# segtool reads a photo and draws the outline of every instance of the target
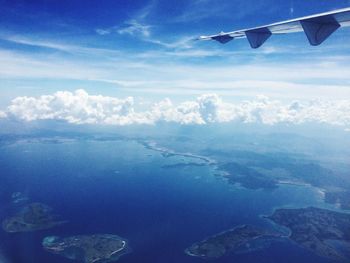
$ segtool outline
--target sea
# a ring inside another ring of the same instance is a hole
[[[274,229],[274,225],[261,215],[269,215],[278,207],[305,207],[309,206],[326,207],[331,206],[324,203],[322,194],[318,189],[308,185],[284,184],[273,190],[255,189],[247,189],[237,184],[229,184],[213,164],[191,165],[195,158],[188,155],[165,154],[164,151],[154,150],[135,139],[51,138],[26,138],[0,144],[0,220],[4,219],[12,213],[16,208],[11,197],[13,193],[19,192],[31,202],[40,202],[52,207],[55,214],[68,222],[62,225],[46,230],[22,233],[10,233],[0,230],[0,252],[3,256],[1,263],[62,263],[75,261],[45,251],[42,246],[42,239],[51,235],[63,237],[86,234],[115,234],[128,240],[131,252],[122,256],[118,261],[122,263],[177,263],[206,262],[207,260],[186,255],[183,251],[192,244],[212,235],[243,224],[250,224]],[[289,241],[285,240],[272,243],[262,249],[258,247],[237,253],[232,253],[209,262],[265,263],[280,262],[289,263],[321,263],[332,262],[328,259],[321,258]]]

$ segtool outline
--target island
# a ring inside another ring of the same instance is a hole
[[[346,213],[342,213],[324,209],[312,207],[296,209],[277,209],[272,215],[267,217],[275,223],[288,228],[291,232],[289,238],[301,246],[311,251],[320,256],[329,258],[335,260],[341,260],[345,262],[349,262],[349,258],[341,253],[338,248],[340,245],[344,247],[350,248],[350,214]],[[336,240],[337,246],[332,245]]]
[[[256,169],[245,165],[234,162],[228,162],[230,163],[223,164],[218,167],[218,170],[225,171],[225,178],[227,178],[229,183],[234,184],[239,184],[245,188],[257,190],[258,189],[276,189],[278,186],[278,180],[273,177],[257,171]]]
[[[341,190],[337,191],[326,191],[325,194],[325,200],[327,203],[334,204],[345,210],[350,210],[350,191],[348,190]]]
[[[17,213],[13,216],[6,218],[2,223],[2,228],[7,232],[13,233],[18,232],[27,232],[47,229],[66,223],[66,221],[57,220],[58,216],[53,214],[52,213],[52,208],[44,204],[40,203],[32,203],[25,206]]]
[[[131,250],[128,246],[128,242],[124,239],[116,235],[104,234],[95,234],[93,235],[79,235],[65,238],[61,238],[56,236],[51,236],[44,238],[42,244],[45,249],[51,253],[58,254],[70,259],[80,260],[86,263],[93,263],[97,262],[99,263],[110,262],[118,260],[120,256],[130,252]]]
[[[234,252],[240,249],[244,246],[253,241],[259,239],[269,239],[280,238],[284,236],[280,233],[264,229],[249,225],[241,225],[234,228],[209,237],[202,241],[195,243],[185,250],[185,253],[190,256],[200,257],[206,259],[213,259],[221,257],[230,252]]]

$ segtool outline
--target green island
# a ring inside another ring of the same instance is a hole
[[[130,252],[131,250],[128,246],[128,242],[120,237],[116,235],[102,234],[96,234],[94,235],[79,235],[65,238],[61,238],[56,236],[51,236],[44,238],[42,244],[45,249],[51,253],[58,254],[70,259],[80,260],[86,263],[101,263],[114,261],[118,260],[120,256]]]
[[[277,209],[272,215],[267,217],[269,219],[277,224],[288,228],[291,232],[289,238],[301,246],[311,251],[320,256],[329,258],[335,260],[340,260],[348,262],[349,258],[342,254],[336,247],[331,245],[330,241],[336,241],[346,248],[350,248],[350,214],[337,212],[329,210],[312,207],[296,209]]]
[[[234,252],[239,249],[243,246],[254,240],[267,238],[265,239],[278,238],[283,237],[281,233],[276,232],[263,229],[254,226],[248,225],[242,225],[226,231],[209,237],[202,241],[195,243],[185,250],[185,253],[190,256],[200,257],[205,259],[216,258],[221,257],[230,252]]]
[[[2,228],[7,232],[13,233],[18,232],[27,232],[47,229],[66,223],[66,221],[61,221],[57,220],[57,216],[52,214],[52,209],[46,205],[41,203],[32,203],[25,206],[17,213],[13,216],[7,218],[3,220],[2,224]]]

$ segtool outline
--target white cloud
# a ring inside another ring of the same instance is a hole
[[[27,121],[55,119],[53,120],[64,120],[70,123],[81,124],[96,124],[100,123],[111,124],[117,124],[121,125],[130,124],[129,121],[137,122],[137,115],[133,111],[133,98],[129,97],[122,100],[116,98],[90,95],[83,90],[78,90],[73,93],[65,91],[61,91],[57,92],[52,95],[44,95],[37,98],[31,97],[18,97],[13,100],[11,105],[8,108],[8,115]]]
[[[132,56],[100,50],[96,51],[91,50],[83,57],[76,59],[63,58],[59,56],[42,54],[31,55],[0,49],[0,79],[13,79],[40,80],[44,78],[54,82],[65,80],[97,81],[101,83],[115,84],[117,88],[122,89],[129,94],[134,94],[142,92],[162,94],[185,95],[196,95],[206,93],[214,93],[234,97],[249,97],[261,94],[280,99],[310,99],[318,97],[326,99],[350,99],[350,78],[347,71],[349,58],[346,62],[343,57],[330,58],[326,57],[305,61],[301,64],[291,59],[290,63],[284,63],[278,64],[262,62],[250,63],[222,63],[213,65],[204,63],[191,65],[163,57],[159,58],[153,54],[136,54]],[[318,63],[322,60],[327,61],[336,61],[337,66],[325,68]],[[94,54],[100,52],[100,59],[93,59]]]
[[[169,49],[173,49],[173,51],[172,51],[167,54],[163,51],[157,52],[152,52],[148,54],[141,54],[141,56],[144,55],[153,55],[157,56],[157,54],[163,56],[172,56],[170,55],[181,57],[190,57],[191,53],[190,52],[186,53],[186,51],[181,51],[181,50],[188,49],[192,48],[194,43],[194,37],[192,36],[186,36],[166,41],[165,41],[152,37],[149,36],[142,39],[143,41],[159,45],[160,46]],[[192,57],[199,56],[196,54]],[[176,51],[176,50],[180,50],[180,51]]]
[[[116,25],[105,28],[101,28],[95,29],[95,32],[100,35],[107,35],[111,34],[116,33],[120,35],[127,35],[131,36],[140,41],[151,43],[167,49],[190,49],[193,45],[193,36],[188,36],[174,37],[173,33],[170,38],[165,40],[158,37],[155,37],[152,33],[152,29],[156,28],[161,28],[163,25],[163,23],[153,24],[151,25],[148,21],[149,16],[153,13],[158,4],[157,1],[152,0],[130,18],[124,21],[122,25]]]
[[[107,35],[112,33],[116,33],[121,34],[121,35],[126,34],[137,37],[143,38],[147,38],[149,37],[151,32],[150,31],[151,26],[147,24],[144,22],[151,12],[156,5],[156,1],[150,1],[147,5],[136,13],[133,18],[125,21],[123,27],[118,26],[114,26],[107,28],[99,28],[95,30],[96,33],[100,35]]]
[[[107,35],[111,33],[111,30],[109,29],[99,29],[99,28],[95,30],[97,34],[102,35]]]
[[[216,94],[204,94],[191,101],[187,101],[175,104],[168,98],[154,104],[147,109],[141,111],[137,111],[138,106],[130,96],[124,99],[99,95],[89,95],[85,90],[76,90],[75,92],[59,91],[51,95],[45,95],[38,97],[18,97],[14,99],[5,113],[0,112],[0,117],[11,117],[25,121],[46,120],[63,120],[73,124],[95,124],[118,125],[143,124],[155,124],[159,122],[171,122],[183,124],[201,124],[229,122],[254,123],[260,123],[271,125],[282,123],[298,124],[305,123],[323,123],[342,126],[347,130],[350,126],[350,100],[340,100],[328,101],[316,100],[305,102],[295,101],[285,104],[277,100],[272,100],[265,96],[260,96],[255,99],[238,103],[229,103],[224,101]]]
[[[7,114],[5,112],[1,111],[0,112],[0,119],[8,117],[7,116]]]
[[[108,35],[113,33],[117,33],[120,35],[129,35],[136,38],[141,41],[150,43],[158,45],[164,48],[171,49],[188,49],[192,47],[194,38],[193,36],[186,36],[180,37],[166,41],[157,38],[151,34],[151,30],[153,26],[149,25],[142,21],[136,19],[132,19],[124,22],[124,27],[115,26],[107,28],[99,28],[94,31],[100,35]],[[154,52],[155,55],[158,52]]]
[[[65,52],[73,54],[85,54],[90,56],[116,56],[121,54],[121,52],[112,49],[98,48],[89,47],[80,45],[76,45],[60,43],[55,41],[44,39],[37,37],[26,37],[14,35],[0,35],[0,39],[3,40],[18,44],[40,48],[52,49],[52,50]],[[97,30],[101,34],[108,34],[107,30],[99,29]]]
[[[134,36],[138,36],[149,37],[150,35],[150,30],[151,26],[143,24],[138,21],[133,19],[134,20],[127,21],[125,22],[126,26],[116,31],[120,34],[128,34]]]
[[[265,9],[265,12],[271,12],[275,8],[270,6],[268,10],[266,8],[267,4],[263,1],[255,1],[254,5],[252,5],[248,2],[244,1],[229,1],[207,0],[197,0],[193,1],[188,1],[188,4],[180,16],[174,17],[173,21],[182,23],[189,22],[197,22],[206,19],[212,19],[218,17],[231,20],[236,21],[254,13],[254,11]]]

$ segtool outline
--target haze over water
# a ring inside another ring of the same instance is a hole
[[[170,155],[144,146],[151,138],[142,138],[132,139],[110,136],[95,138],[91,135],[79,140],[76,135],[66,135],[57,137],[32,136],[28,138],[2,140],[0,160],[3,182],[1,192],[3,210],[0,217],[16,209],[10,199],[12,192],[21,192],[32,201],[48,204],[68,223],[51,229],[32,233],[17,234],[1,233],[5,254],[15,262],[70,262],[43,250],[40,243],[45,236],[68,236],[82,234],[105,233],[116,234],[129,240],[132,253],[122,256],[119,262],[136,262],[142,260],[149,262],[198,262],[198,259],[185,255],[184,250],[194,242],[242,224],[252,224],[273,229],[273,224],[260,215],[269,215],[278,207],[305,207],[312,206],[336,209],[333,205],[325,204],[323,193],[317,188],[307,185],[280,184],[277,189],[248,189],[238,184],[230,184],[214,164],[203,164],[203,160],[194,157],[187,157],[176,151],[183,137],[178,134],[165,141],[161,138],[151,140],[161,148],[161,143],[166,143],[161,149],[167,149]],[[268,246],[249,253],[234,253],[219,259],[219,262],[254,262],[258,259],[264,262],[276,262],[280,260],[287,262],[329,262],[289,242],[280,241]],[[188,136],[183,146],[197,148]],[[174,139],[180,141],[173,151],[170,147]],[[224,161],[219,158],[207,156],[219,163]],[[200,155],[193,151],[193,156]],[[291,255],[286,259],[285,254]]]

